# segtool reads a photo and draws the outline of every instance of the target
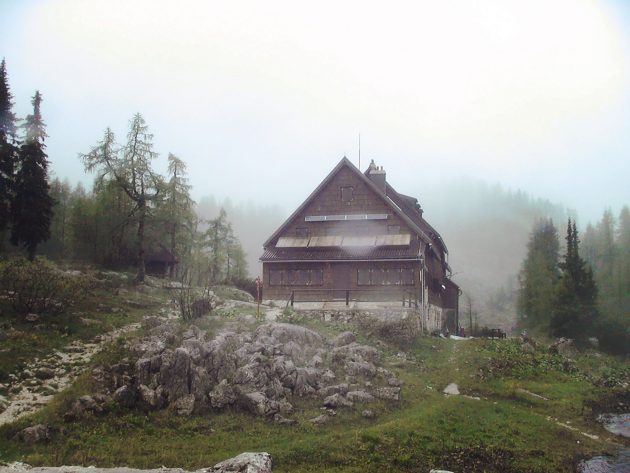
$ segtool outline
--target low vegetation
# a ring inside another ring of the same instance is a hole
[[[404,383],[400,403],[378,402],[370,406],[375,416],[368,419],[361,414],[365,407],[359,404],[339,410],[327,425],[313,425],[307,420],[321,414],[320,403],[307,397],[294,401],[296,425],[278,425],[231,407],[205,415],[177,416],[173,409],[148,412],[107,404],[102,414],[77,421],[65,421],[63,415],[77,397],[94,392],[90,369],[40,413],[0,428],[0,460],[52,465],[73,464],[146,468],[164,466],[191,469],[206,467],[245,451],[269,451],[274,459],[274,472],[336,471],[341,472],[388,471],[428,471],[431,467],[470,472],[527,472],[572,471],[578,459],[613,450],[622,441],[607,433],[594,419],[598,413],[621,401],[630,384],[630,365],[624,360],[589,350],[578,351],[573,358],[550,352],[546,344],[524,343],[518,339],[453,341],[432,337],[419,337],[404,352],[357,326],[323,323],[288,313],[281,316],[285,322],[303,324],[330,337],[349,329],[356,332],[358,341],[376,346],[384,353],[384,362]],[[212,335],[246,315],[249,324],[256,324],[252,308],[235,306],[189,322]],[[51,442],[28,445],[11,440],[17,431],[36,422],[52,426]],[[132,356],[121,342],[113,344],[92,361],[95,366]],[[112,307],[123,306],[128,294],[115,296],[111,293],[106,303]],[[115,312],[97,312],[89,315],[115,325]],[[445,396],[442,391],[449,383],[457,383],[461,396]],[[154,309],[140,309],[125,318],[137,318],[142,313],[155,313]],[[6,367],[7,351],[0,355]]]

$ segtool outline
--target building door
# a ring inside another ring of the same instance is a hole
[[[346,290],[350,289],[350,267],[348,264],[341,263],[332,265],[333,285],[333,299],[341,299],[345,300],[346,296]]]

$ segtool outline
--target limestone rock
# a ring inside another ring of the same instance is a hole
[[[210,470],[209,468],[208,473],[272,473],[272,458],[270,454],[265,452],[251,453],[247,452],[241,454],[236,457],[226,460],[215,465]]]
[[[355,336],[352,332],[346,331],[345,331],[333,339],[332,344],[334,347],[338,347],[348,345],[356,341],[356,337]]]
[[[220,383],[213,388],[209,395],[211,406],[216,409],[220,409],[235,402],[237,398],[237,394],[232,387],[225,378]]]
[[[133,407],[136,403],[136,392],[130,387],[126,385],[123,385],[115,391],[113,395],[113,399],[120,405],[124,407]]]
[[[15,435],[14,440],[20,441],[29,444],[33,444],[42,442],[49,441],[51,432],[49,427],[45,425],[41,424],[37,424],[26,428],[19,432]]]
[[[377,398],[386,400],[399,401],[400,399],[400,387],[378,387],[373,390],[373,395]]]
[[[450,383],[443,391],[444,394],[449,395],[458,395],[460,394],[457,383]]]
[[[328,423],[330,420],[330,416],[326,414],[322,414],[314,418],[308,420],[310,422],[316,425],[320,425]]]
[[[370,394],[366,392],[361,390],[351,391],[346,394],[346,398],[352,402],[365,403],[373,402],[375,398]]]
[[[323,405],[330,408],[343,407],[351,407],[353,404],[353,402],[348,400],[340,394],[336,393],[327,397],[324,401]]]
[[[195,405],[195,396],[192,394],[185,396],[178,399],[173,403],[173,406],[177,415],[182,416],[190,416],[193,412]]]

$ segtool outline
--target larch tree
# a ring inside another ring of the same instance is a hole
[[[150,203],[156,200],[162,186],[162,178],[152,170],[152,161],[157,157],[157,153],[153,151],[153,135],[149,133],[148,128],[143,117],[138,112],[131,120],[126,144],[122,146],[116,144],[114,133],[107,127],[103,139],[86,154],[80,155],[87,171],[98,171],[97,182],[110,179],[129,197],[134,204],[134,214],[137,219],[137,271],[136,282],[143,282],[146,274],[145,265],[145,228],[150,208]]]
[[[559,255],[558,233],[550,218],[549,220],[539,220],[535,226],[527,246],[527,254],[519,275],[518,309],[524,325],[530,326],[547,325],[553,308],[554,291],[560,275],[558,267]]]
[[[38,244],[50,238],[50,228],[52,215],[53,201],[49,193],[48,172],[48,163],[44,141],[47,136],[45,132],[45,125],[42,119],[40,108],[42,100],[41,94],[37,91],[32,100],[33,114],[27,116],[23,125],[24,135],[19,151],[18,163],[14,183],[14,195],[11,207],[11,242],[15,245],[22,245],[26,249],[29,259],[33,261]]]
[[[164,208],[169,240],[169,249],[180,261],[189,255],[193,242],[195,225],[193,207],[194,203],[190,196],[191,187],[186,176],[186,163],[170,152],[168,158],[168,167],[169,179],[165,186],[162,204]],[[171,265],[169,277],[174,277],[175,267]]]
[[[0,248],[2,245],[2,234],[9,224],[10,220],[10,208],[12,197],[12,193],[15,167],[18,157],[18,150],[16,134],[16,118],[12,111],[13,102],[9,87],[5,61],[4,58],[0,64]]]

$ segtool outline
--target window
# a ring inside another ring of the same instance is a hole
[[[323,270],[321,269],[314,269],[310,271],[311,275],[311,285],[323,285]]]
[[[295,233],[296,237],[303,238],[308,237],[309,235],[309,233],[308,228],[304,227],[299,227],[295,229]]]
[[[270,285],[282,285],[283,274],[284,272],[280,270],[270,270]]]
[[[401,281],[401,269],[388,269],[384,271],[384,277],[383,284],[388,285],[400,285]]]
[[[296,283],[296,284],[301,285],[309,285],[310,283],[310,271],[308,270],[299,270],[297,271],[298,275]]]
[[[370,285],[371,281],[370,278],[370,274],[371,270],[369,269],[358,269],[357,278],[357,284],[360,285]]]
[[[353,200],[353,187],[347,186],[349,187],[341,187],[341,196],[342,202],[349,202]]]
[[[272,286],[286,285],[291,286],[302,286],[313,285],[315,286],[323,284],[323,269],[314,269],[312,270],[306,269],[292,270],[270,270],[269,275],[269,284]]]
[[[388,225],[388,234],[399,234],[400,232],[400,225]]]
[[[392,268],[384,270],[378,269],[357,269],[357,283],[359,286],[376,285],[414,285],[414,270],[410,268],[407,269]]]

